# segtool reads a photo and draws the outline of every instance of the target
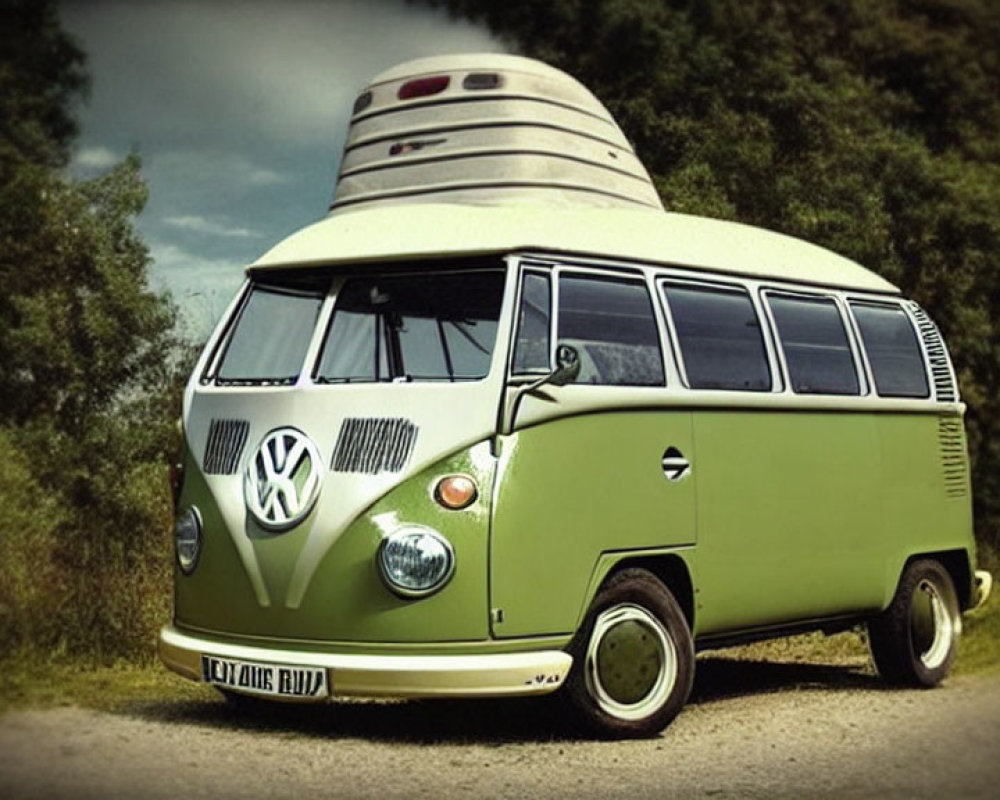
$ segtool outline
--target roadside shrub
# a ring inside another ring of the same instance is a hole
[[[58,639],[59,610],[67,591],[65,571],[59,568],[55,556],[59,529],[67,516],[52,495],[44,490],[34,478],[28,457],[14,443],[6,430],[0,429],[0,498],[3,504],[3,512],[0,516],[0,642],[8,653],[46,641],[51,642]]]

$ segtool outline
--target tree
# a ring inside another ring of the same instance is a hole
[[[81,183],[64,174],[76,132],[75,106],[87,88],[84,54],[60,28],[53,1],[4,0],[0,20],[0,329],[0,444],[12,460],[4,477],[5,487],[20,493],[13,505],[21,515],[0,521],[4,560],[0,565],[0,583],[31,588],[31,604],[21,595],[0,604],[0,629],[12,643],[112,655],[130,652],[151,634],[149,585],[164,578],[170,514],[165,465],[176,444],[174,425],[177,379],[173,305],[146,288],[149,253],[133,226],[147,199],[138,156],[133,154],[102,176]],[[36,583],[23,580],[25,564],[45,578]],[[157,614],[165,616],[167,591],[163,581]],[[22,521],[33,507],[39,512],[28,526]]]
[[[69,161],[69,149],[78,132],[73,106],[90,85],[84,67],[85,55],[59,27],[54,1],[0,0],[0,141],[0,177],[5,186],[13,174],[12,170],[18,166],[61,167]]]
[[[1000,44],[1000,5],[990,0],[851,0],[804,3],[780,0],[515,0],[500,4],[481,0],[430,1],[483,22],[520,52],[547,61],[580,79],[608,106],[646,164],[668,210],[735,219],[799,236],[838,251],[881,273],[928,309],[946,334],[966,404],[979,538],[1000,546],[1000,324],[1000,275],[996,264],[1000,246]]]

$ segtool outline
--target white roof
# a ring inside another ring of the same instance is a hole
[[[482,206],[468,204],[424,203],[388,205],[376,204],[334,214],[289,236],[252,264],[250,269],[368,263],[538,251],[609,258],[866,291],[898,293],[896,286],[853,261],[802,240],[743,224],[639,208],[558,207],[551,204]]]

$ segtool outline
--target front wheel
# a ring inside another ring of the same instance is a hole
[[[653,736],[663,729],[681,710],[691,690],[694,672],[694,653],[692,640],[686,619],[670,591],[653,574],[641,569],[627,569],[615,575],[597,595],[571,648],[575,661],[563,692],[572,712],[591,734],[608,738],[635,738]]]
[[[907,566],[903,573],[893,600],[887,609],[867,624],[869,644],[873,659],[881,676],[891,683],[921,687],[934,687],[946,676],[955,658],[956,642],[961,625],[956,594],[950,575],[940,563],[930,560],[918,560]]]

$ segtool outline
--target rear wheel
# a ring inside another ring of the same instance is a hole
[[[946,676],[954,660],[957,638],[961,626],[956,593],[950,575],[942,565],[933,560],[918,560],[907,566],[902,575],[893,601],[885,611],[868,623],[869,644],[873,659],[881,676],[891,683],[922,687],[934,687]]]
[[[578,721],[593,735],[610,738],[633,738],[653,736],[663,729],[679,712],[690,693],[694,671],[693,645],[686,619],[670,591],[653,574],[641,569],[628,569],[616,574],[597,595],[571,648],[574,664],[563,693]]]

